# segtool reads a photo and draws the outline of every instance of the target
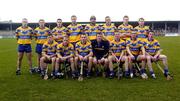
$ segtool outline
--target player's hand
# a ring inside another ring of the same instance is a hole
[[[88,58],[86,55],[83,60],[85,61],[89,59]]]
[[[64,61],[66,60],[66,57],[63,57],[61,58],[63,62]]]
[[[84,59],[83,56],[79,55],[80,62],[81,61],[85,60]]]
[[[130,57],[131,57],[131,60],[135,60],[135,58],[132,54]]]
[[[151,60],[156,61],[157,60],[157,56],[155,56],[151,58],[153,59]]]
[[[47,59],[50,60],[52,58],[49,56],[47,56]]]
[[[116,62],[118,63],[121,62],[117,59],[119,58],[116,58]]]

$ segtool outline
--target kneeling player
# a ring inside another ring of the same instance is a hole
[[[76,77],[75,73],[74,62],[74,57],[73,59],[74,55],[74,50],[72,49],[74,49],[73,45],[69,42],[69,38],[68,36],[64,36],[63,41],[62,43],[57,46],[57,55],[58,57],[56,58],[56,62],[55,75],[58,76],[59,76],[60,72],[59,74],[59,67],[61,63],[70,63],[72,72],[72,78],[75,78]]]
[[[161,54],[161,51],[159,42],[155,39],[153,37],[154,32],[153,34],[153,32],[149,32],[148,35],[148,39],[145,40],[145,46],[146,54],[147,64],[149,68],[150,73],[153,78],[156,78],[152,68],[152,62],[156,62],[160,60],[161,61],[163,62],[164,68],[164,74],[167,79],[167,80],[171,80],[173,78],[169,75],[167,61],[167,56]]]
[[[89,77],[90,77],[90,75],[92,64],[92,59],[93,61],[92,57],[93,53],[92,52],[92,47],[90,42],[88,42],[87,37],[87,35],[86,34],[82,34],[80,40],[82,40],[77,43],[76,44],[76,49],[75,47],[76,51],[75,64],[76,69],[78,66],[78,62],[84,62],[88,63],[88,67],[86,76]]]
[[[127,41],[127,46],[126,48],[128,53],[129,61],[130,76],[131,77],[133,77],[132,62],[135,62],[135,64],[140,63],[141,63],[141,68],[140,72],[141,76],[143,79],[147,79],[148,78],[146,73],[145,72],[145,50],[143,44],[140,40],[137,39],[136,34],[137,32],[136,31],[132,31],[131,38],[131,39]],[[127,70],[125,74],[126,76],[129,75],[128,71],[127,73]]]
[[[46,41],[43,45],[43,49],[42,54],[43,55],[40,59],[41,73],[42,78],[47,79],[48,79],[47,70],[46,72],[47,68],[47,64],[49,63],[52,63],[52,69],[54,72],[55,64],[56,56],[56,52],[57,42],[54,41],[53,36],[49,36],[47,42]]]
[[[119,63],[118,64],[126,62],[125,63],[125,71],[128,71],[128,58],[129,57],[125,56],[124,52],[126,47],[126,45],[125,41],[120,39],[120,34],[118,31],[116,34],[115,32],[115,37],[113,41],[111,42],[110,47],[110,53],[111,53],[108,58],[109,62],[110,76],[110,78],[113,78],[114,77],[113,62]]]

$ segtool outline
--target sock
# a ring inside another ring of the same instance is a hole
[[[150,71],[150,75],[154,74],[154,72],[152,71]]]
[[[129,76],[129,71],[125,71],[125,75],[126,77]]]
[[[145,73],[145,69],[142,69],[140,70],[141,74]]]

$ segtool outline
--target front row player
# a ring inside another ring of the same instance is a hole
[[[109,74],[110,78],[113,78],[114,77],[113,62],[117,63],[121,64],[119,63],[124,63],[125,61],[125,71],[128,71],[128,58],[125,54],[126,46],[126,44],[124,40],[120,39],[120,33],[119,32],[115,33],[115,35],[114,39],[110,44],[110,54],[108,58],[109,62],[110,76]]]
[[[56,62],[55,75],[58,76],[59,72],[59,68],[60,64],[66,63],[70,63],[71,67],[72,74],[72,78],[75,78],[76,76],[74,65],[74,57],[73,59],[74,55],[74,46],[69,42],[69,38],[68,36],[64,36],[63,38],[63,42],[57,46],[57,55]]]
[[[75,66],[77,70],[78,64],[80,62],[86,62],[88,65],[88,67],[86,75],[88,77],[90,77],[91,70],[93,58],[92,57],[93,54],[92,49],[91,42],[87,39],[87,35],[85,34],[81,34],[80,41],[77,43],[76,44],[75,52],[76,50],[75,54],[76,52],[75,61]]]
[[[101,32],[99,33],[97,33],[97,37],[96,39],[91,41],[92,49],[94,57],[93,60],[93,65],[95,65],[99,64],[104,66],[103,70],[104,68],[104,70],[107,69],[108,69],[108,60],[109,46],[109,41],[103,37],[103,33]],[[97,68],[97,75],[99,75],[99,71],[98,71],[99,69]],[[106,76],[108,75],[104,75],[102,76]],[[102,73],[105,74],[105,72]]]
[[[147,74],[145,72],[145,50],[143,44],[139,39],[138,41],[136,34],[137,36],[137,32],[136,31],[132,31],[131,37],[129,41],[128,39],[126,44],[128,45],[126,47],[129,59],[129,62],[130,76],[132,79],[133,75],[132,62],[139,63],[141,63],[141,67],[140,72],[141,76],[143,79],[147,79]],[[128,76],[129,74],[129,72],[127,71],[125,71],[125,75]]]
[[[43,44],[42,53],[42,58],[41,56],[40,60],[41,74],[42,78],[46,79],[44,80],[48,79],[47,71],[48,67],[47,69],[47,64],[50,64],[51,62],[52,66],[52,71],[54,71],[55,65],[56,56],[56,52],[57,42],[54,41],[53,36],[48,36],[48,40]]]
[[[148,65],[150,73],[153,78],[156,78],[152,68],[152,62],[162,61],[164,66],[164,74],[167,80],[171,80],[173,78],[169,75],[167,61],[167,56],[161,54],[161,51],[159,42],[155,39],[153,38],[153,34],[154,34],[152,31],[148,33],[148,38],[145,40],[144,45],[146,52],[147,65]]]

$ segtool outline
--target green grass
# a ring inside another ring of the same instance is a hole
[[[82,82],[78,82],[77,80],[68,79],[68,80],[63,79],[59,80],[48,80],[46,81],[41,79],[38,74],[30,75],[28,69],[27,60],[25,56],[22,67],[22,75],[18,76],[15,75],[17,54],[17,45],[15,39],[1,39],[0,42],[0,97],[0,101],[50,101],[48,100],[55,101],[121,101],[164,101],[180,101],[180,60],[178,56],[180,56],[180,37],[161,37],[158,38],[163,49],[163,53],[168,56],[169,67],[170,71],[174,76],[174,80],[170,81],[166,81],[163,75],[155,65],[154,67],[157,78],[156,81],[150,78],[147,80],[143,80],[139,78],[127,79],[123,78],[122,80],[112,79],[107,79],[99,77],[98,78],[86,79]],[[33,54],[34,65],[36,64],[35,59],[36,55]]]

